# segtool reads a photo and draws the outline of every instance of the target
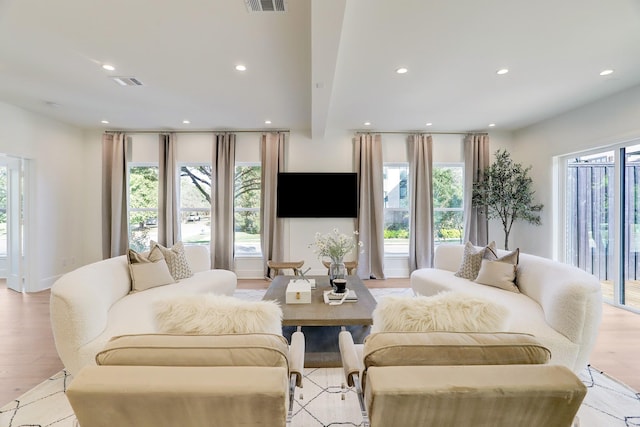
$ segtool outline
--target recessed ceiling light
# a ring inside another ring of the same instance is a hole
[[[503,75],[508,73],[509,71],[508,69],[504,68],[497,70],[496,74],[497,73],[499,75]]]
[[[497,125],[494,123],[492,123],[487,126],[491,127],[495,127]]]
[[[372,124],[369,122],[364,122],[365,127],[366,126],[370,126]]]
[[[408,72],[408,69],[404,67],[399,67],[401,68],[396,69],[396,73],[400,74],[404,74]]]
[[[104,64],[103,63],[102,68],[108,71],[114,71],[115,69],[116,68],[112,65],[108,64]]]
[[[182,123],[185,124],[189,124],[192,123],[188,120],[183,120]]]
[[[235,69],[238,71],[246,71],[246,69],[247,69],[245,65],[239,64],[235,66]]]
[[[265,122],[263,123],[267,124],[267,125],[272,123],[271,120],[265,120]]]
[[[101,123],[104,124],[109,124],[109,121],[107,120],[101,120]]]
[[[605,70],[604,70],[600,72],[600,76],[604,76],[612,74],[615,71],[611,69],[607,69]]]
[[[433,123],[429,122],[424,125],[426,126],[432,126]]]

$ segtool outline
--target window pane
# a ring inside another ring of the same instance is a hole
[[[261,256],[260,231],[260,210],[261,188],[261,165],[252,164],[250,165],[240,165],[236,166],[235,186],[234,201],[235,254],[241,256]]]
[[[409,199],[408,178],[409,170],[407,162],[400,164],[388,164],[383,167],[384,212],[384,251],[386,255],[407,255],[409,246]]]
[[[462,211],[434,211],[434,229],[435,243],[437,244],[450,243],[463,243],[463,228],[464,224]]]
[[[463,208],[463,170],[462,166],[437,166],[433,168],[433,192],[434,208]]]
[[[180,180],[180,200],[181,224],[181,231],[182,241],[191,244],[207,244],[210,242],[211,232],[210,203],[211,197],[211,174],[212,170],[211,165],[188,165],[181,167]]]
[[[131,166],[129,170],[129,248],[139,251],[144,251],[149,249],[150,245],[150,240],[157,240],[158,178],[158,166]]]

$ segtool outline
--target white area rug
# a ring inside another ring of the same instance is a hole
[[[304,387],[297,390],[292,427],[325,427],[338,425],[349,426],[360,426],[362,421],[356,394],[352,389],[343,389],[343,371],[339,368],[307,368],[305,372]],[[640,394],[591,366],[580,373],[580,378],[588,388],[588,392],[579,412],[580,427],[613,427],[640,426]],[[39,426],[74,427],[75,418],[64,393],[73,378],[62,371],[0,409],[0,427]],[[259,300],[265,291],[239,290],[236,295],[244,299]],[[411,294],[404,289],[371,289],[376,298],[389,294]]]

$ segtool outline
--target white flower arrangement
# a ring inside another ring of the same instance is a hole
[[[318,256],[319,258],[328,257],[335,263],[342,262],[345,255],[349,253],[356,247],[362,247],[363,243],[361,241],[357,240],[358,232],[354,231],[354,237],[353,238],[339,232],[338,228],[334,228],[332,232],[325,235],[319,232],[315,234],[315,241],[308,247],[315,247],[314,251]]]

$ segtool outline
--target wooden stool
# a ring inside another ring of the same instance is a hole
[[[275,276],[279,274],[280,270],[287,269],[292,269],[295,276],[298,276],[298,272],[304,263],[304,261],[290,262],[280,262],[269,260],[267,263],[268,268],[273,271]],[[269,270],[267,276],[271,277]]]
[[[343,262],[347,271],[347,275],[352,275],[355,269],[356,270],[357,269],[358,261],[345,261],[347,262]],[[322,261],[323,265],[328,269],[329,269],[331,262],[329,261]],[[328,273],[329,275],[329,270]]]

